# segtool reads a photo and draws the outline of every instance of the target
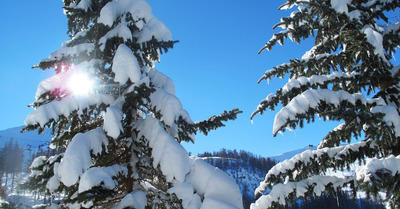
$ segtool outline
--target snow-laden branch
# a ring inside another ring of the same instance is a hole
[[[358,181],[366,182],[370,182],[371,181],[375,178],[376,174],[375,173],[380,170],[387,170],[391,176],[393,176],[397,174],[400,174],[400,155],[397,156],[391,155],[390,156],[385,158],[379,159],[375,158],[371,159],[367,159],[367,162],[365,166],[360,167],[357,171],[356,175]]]
[[[389,105],[385,105],[383,106],[376,106],[371,108],[371,112],[374,113],[380,113],[384,115],[383,118],[383,122],[385,122],[387,126],[392,127],[391,133],[395,135],[393,136],[400,137],[400,116],[398,110],[395,106]]]
[[[145,43],[150,41],[154,38],[160,41],[168,41],[172,40],[172,35],[168,28],[156,17],[153,15],[149,21],[144,25],[140,32],[135,33],[134,32],[133,37],[137,38],[137,42],[140,43],[145,44]]]
[[[141,80],[137,81],[122,93],[120,97],[106,109],[104,116],[104,129],[107,133],[107,135],[117,139],[123,130],[121,122],[123,118],[122,106],[126,99],[125,96],[129,94],[133,94],[140,93],[134,90],[142,84],[150,85],[150,83],[155,86],[149,97],[149,100],[142,100],[143,105],[162,115],[160,119],[165,125],[165,128],[173,137],[178,138],[178,125],[174,122],[181,118],[191,125],[193,123],[189,115],[186,110],[184,110],[182,105],[178,98],[175,95],[175,89],[173,81],[163,74],[152,68],[146,67],[142,70],[149,74],[149,77],[145,77]]]
[[[184,208],[188,208],[201,205],[206,208],[232,208],[241,208],[242,204],[240,192],[238,187],[226,174],[210,165],[200,159],[194,159],[190,158],[186,150],[170,135],[163,129],[161,123],[155,118],[151,116],[147,116],[146,118],[139,121],[135,127],[139,132],[138,139],[142,137],[148,140],[149,145],[152,149],[153,167],[159,166],[167,181],[173,184],[173,187],[169,189],[169,192],[174,193],[181,199]]]
[[[104,114],[104,123],[103,128],[107,135],[115,139],[119,137],[121,132],[123,132],[123,129],[121,121],[122,121],[123,117],[122,107],[124,102],[123,97],[121,97],[117,100],[113,103],[113,104],[106,108],[106,110]]]
[[[313,22],[313,16],[307,11],[309,10],[304,10],[304,6],[300,6],[302,4],[308,4],[308,1],[294,1],[283,5],[278,9],[286,9],[291,8],[297,4],[299,11],[294,11],[291,13],[289,18],[282,18],[280,23],[279,23],[272,28],[280,27],[284,29],[278,33],[274,34],[273,36],[265,45],[259,52],[260,54],[264,49],[270,50],[277,43],[283,46],[283,40],[289,38],[292,42],[300,43],[302,39],[306,38],[313,33],[314,28],[317,22],[315,19],[314,24],[310,24],[310,22]],[[299,33],[299,28],[301,28],[301,33]]]
[[[63,90],[67,90],[69,86],[68,82],[73,76],[77,74],[94,75],[96,70],[94,66],[96,66],[99,62],[100,61],[95,59],[88,62],[86,61],[80,63],[80,64],[72,66],[69,70],[61,72],[53,76],[42,81],[39,85],[36,92],[35,97],[36,100],[41,100],[42,95],[46,94],[48,92],[52,92],[58,90],[56,89]],[[35,101],[38,102],[40,101]]]
[[[400,117],[397,110],[395,106],[389,105],[384,105],[382,106],[376,106],[371,108],[364,112],[363,111],[357,112],[346,118],[344,118],[345,122],[341,124],[337,127],[328,133],[325,137],[320,143],[319,148],[332,147],[341,143],[339,142],[346,142],[350,143],[353,137],[359,138],[363,131],[367,138],[383,140],[387,141],[388,140],[393,143],[392,139],[400,136]],[[375,136],[372,134],[377,132],[381,132],[381,134]],[[386,146],[385,143],[381,143],[381,146]],[[383,134],[382,130],[389,135]]]
[[[132,51],[129,47],[124,44],[120,44],[117,49],[113,58],[113,61],[112,70],[115,74],[115,76],[114,80],[122,85],[127,84],[125,83],[129,80],[134,83],[138,82],[141,78],[141,70],[138,62],[137,59]]]
[[[48,68],[54,68],[56,63],[66,58],[73,58],[79,56],[88,56],[93,53],[94,50],[95,52],[95,44],[91,42],[89,43],[85,42],[83,43],[76,40],[78,40],[85,36],[89,31],[89,29],[86,29],[79,32],[70,40],[66,41],[63,43],[61,48],[54,52],[50,54],[48,58],[42,60],[36,65],[32,67],[35,68],[41,68],[44,70]]]
[[[373,47],[374,45],[374,53],[379,56],[384,60],[386,60],[385,53],[385,51],[382,44],[383,40],[382,34],[372,27],[368,25],[366,25],[362,30],[363,34],[364,32],[367,39],[367,40]]]
[[[140,131],[136,139],[140,139],[143,135],[149,142],[149,145],[152,149],[153,167],[157,168],[158,165],[160,165],[161,170],[166,177],[167,181],[171,182],[174,180],[179,182],[183,182],[187,173],[189,173],[190,169],[190,162],[186,150],[163,129],[161,124],[158,120],[151,116],[147,116],[146,118],[138,121],[134,128]]]
[[[301,77],[294,79],[290,79],[282,88],[282,93],[285,94],[295,88],[301,88],[305,86],[308,87],[308,86],[319,85],[325,85],[329,82],[331,82],[335,80],[345,80],[355,78],[355,76],[359,74],[357,73],[344,73],[335,71],[331,73],[333,74],[325,75],[313,75],[310,77],[301,76]]]
[[[155,92],[150,95],[151,104],[150,102],[151,107],[155,109],[156,113],[159,110],[162,116],[161,120],[171,129],[171,135],[174,137],[178,137],[178,128],[175,122],[179,120],[180,117],[189,123],[193,123],[187,111],[183,109],[183,107],[179,99],[175,96],[160,88],[155,87]]]
[[[95,94],[88,97],[76,97],[71,95],[65,97],[59,101],[54,101],[50,103],[41,106],[37,108],[29,114],[25,120],[25,125],[34,125],[38,124],[43,128],[47,123],[52,121],[52,120],[56,121],[62,116],[69,117],[75,110],[79,115],[83,114],[83,110],[87,109],[91,106],[96,105],[98,108],[101,104],[110,105],[114,101],[114,97],[110,95],[102,94]]]
[[[225,111],[219,115],[217,116],[215,115],[207,119],[208,120],[198,121],[191,123],[187,122],[184,118],[180,117],[176,122],[178,126],[178,137],[179,135],[178,141],[189,141],[194,142],[194,135],[198,133],[199,131],[206,135],[212,130],[214,130],[220,127],[224,127],[225,125],[223,122],[236,119],[238,114],[243,113],[239,109],[235,108],[229,111]]]
[[[339,139],[343,141],[347,139],[349,143],[350,141],[352,136],[351,133],[355,132],[358,130],[353,127],[355,126],[350,126],[346,123],[341,123],[331,131],[325,137],[320,143],[318,147],[318,149],[321,149],[327,147],[332,147],[335,145],[333,144],[340,145],[338,144],[339,142],[337,138],[334,137],[339,137],[341,138]],[[337,133],[341,132],[340,133],[340,134]]]
[[[325,103],[326,105],[330,105],[336,108],[338,108],[343,102],[355,106],[357,102],[363,105],[374,104],[383,105],[386,103],[381,99],[369,99],[365,98],[363,94],[359,93],[351,94],[344,90],[334,91],[328,89],[324,89],[318,90],[312,89],[308,90],[292,99],[291,101],[276,114],[274,121],[273,130],[273,134],[276,135],[281,130],[286,128],[290,123],[295,122],[301,119],[302,115],[309,113],[311,109],[315,110],[318,114],[321,103]]]
[[[155,85],[154,86],[162,89],[168,93],[174,95],[176,95],[175,89],[175,85],[172,79],[171,79],[167,76],[154,68],[149,67],[145,66],[143,69],[143,71],[147,73],[149,78],[150,78],[151,84]]]
[[[395,24],[389,24],[387,25],[382,33],[382,34],[384,38],[383,42],[385,46],[385,43],[395,42],[396,41],[392,39],[396,36],[394,35],[397,34],[400,32],[400,22],[396,22]]]
[[[258,54],[259,54],[266,49],[268,50],[268,51],[272,49],[272,48],[276,43],[280,43],[278,44],[283,45],[284,41],[288,36],[289,31],[282,31],[278,33],[273,35],[271,39],[267,42],[263,48],[259,50]]]
[[[308,78],[314,73],[319,74],[313,76],[322,76],[318,79],[326,80],[325,82],[330,81],[328,80],[334,81],[336,77],[336,79],[342,78],[348,80],[354,79],[359,73],[352,71],[351,73],[345,72],[340,72],[338,66],[333,64],[334,61],[339,59],[341,62],[350,61],[354,61],[349,59],[346,51],[341,51],[336,54],[330,54],[326,53],[322,54],[315,54],[314,50],[327,50],[324,44],[326,42],[322,42],[318,45],[313,47],[303,55],[301,59],[293,59],[288,63],[284,63],[274,67],[272,69],[265,71],[264,75],[258,80],[258,84],[259,83],[264,80],[270,81],[273,76],[277,77],[282,78],[291,70],[291,77],[289,81],[294,80]],[[335,37],[335,40],[328,40],[331,42],[337,42],[338,37]],[[319,72],[315,72],[315,69],[321,70]],[[331,72],[332,68],[335,71]],[[311,79],[315,80],[316,78]]]
[[[116,182],[112,179],[115,177],[120,174],[125,176],[128,174],[128,170],[126,166],[116,164],[108,167],[94,167],[90,168],[82,174],[80,178],[78,192],[80,193],[85,192],[92,189],[93,187],[100,186],[108,190],[111,190],[118,186]]]
[[[286,205],[287,200],[291,197],[298,198],[303,198],[312,191],[312,195],[318,197],[329,187],[336,191],[338,189],[350,183],[355,181],[355,177],[320,176],[317,175],[304,179],[298,182],[288,182],[282,183],[275,185],[269,194],[261,196],[255,203],[251,204],[251,209],[265,209],[270,208],[277,205]]]
[[[98,43],[101,51],[104,51],[106,44],[107,41],[113,38],[121,38],[126,42],[133,39],[131,30],[129,28],[125,23],[121,23],[109,31],[102,37],[100,38]]]
[[[375,152],[376,147],[374,143],[369,140],[347,145],[331,148],[326,148],[314,150],[307,150],[299,154],[288,160],[279,163],[272,168],[267,174],[264,181],[260,183],[259,187],[255,191],[255,195],[264,193],[267,188],[275,184],[279,183],[281,179],[284,179],[288,176],[292,176],[293,179],[298,179],[310,172],[304,169],[309,168],[319,168],[314,173],[318,174],[326,171],[331,161],[335,161],[337,164],[337,168],[345,166],[355,162],[358,158],[363,159],[366,153]]]
[[[133,97],[137,98],[139,94],[144,94],[146,98],[135,100],[134,101],[141,103],[139,104],[133,102],[126,106],[141,108],[137,106],[144,105],[147,101],[145,100],[152,91],[151,89],[146,87],[149,85],[149,81],[148,77],[144,77],[143,79],[138,81],[130,86],[126,89],[121,94],[106,110],[104,114],[104,123],[103,127],[108,136],[113,137],[111,138],[117,139],[120,135],[120,134],[124,132],[122,125],[122,121],[124,117],[123,107],[127,100],[129,100]]]
[[[68,187],[73,185],[77,183],[84,172],[92,165],[92,161],[91,154],[96,155],[103,151],[103,146],[107,148],[109,141],[102,128],[101,127],[85,133],[80,133],[75,136],[69,144],[62,159],[61,163],[54,166],[54,173],[57,179],[61,182]]]
[[[67,44],[64,44],[63,47],[56,51],[51,54],[50,55],[48,59],[42,60],[42,62],[45,61],[52,61],[61,60],[61,58],[66,57],[74,57],[79,55],[83,55],[81,54],[84,53],[87,55],[88,55],[95,50],[95,44],[91,43],[81,43],[83,44],[79,44],[72,46],[67,46]]]
[[[118,18],[122,16],[123,14],[130,13],[134,21],[139,21],[137,20],[144,19],[145,21],[149,21],[151,19],[152,15],[151,7],[147,1],[143,0],[128,1],[124,0],[121,0],[116,2],[112,1],[108,3],[101,9],[100,14],[100,15],[97,20],[98,22],[111,27],[112,26],[114,22],[116,22]]]
[[[147,203],[146,193],[144,191],[140,190],[136,190],[136,191],[126,195],[122,200],[113,207],[113,209],[123,209],[128,208],[145,209],[145,207]]]
[[[344,73],[335,71],[328,75],[313,75],[310,77],[303,76],[289,80],[282,88],[277,91],[275,95],[273,94],[268,95],[266,99],[262,100],[255,111],[252,113],[251,118],[252,118],[257,114],[262,114],[266,108],[272,108],[276,106],[280,102],[279,98],[283,98],[292,99],[291,92],[295,89],[301,91],[303,89],[307,89],[311,87],[315,87],[316,88],[321,86],[325,86],[331,83],[337,82],[341,82],[344,80],[352,80],[357,78],[358,73]]]
[[[175,122],[181,119],[185,121],[190,124],[194,124],[190,117],[187,111],[183,109],[183,106],[180,101],[175,94],[175,86],[173,81],[167,76],[153,68],[148,67],[144,67],[143,70],[148,76],[150,80],[151,85],[154,85],[154,92],[150,95],[149,108],[161,114],[160,120],[167,126],[165,128],[173,137],[178,138],[178,134],[179,130],[178,126]],[[194,140],[194,136],[190,137]]]

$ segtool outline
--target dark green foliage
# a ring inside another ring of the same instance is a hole
[[[243,112],[236,108],[230,111],[225,111],[218,116],[213,116],[206,120],[198,122],[191,124],[187,123],[183,118],[179,118],[177,122],[179,127],[179,137],[178,141],[187,141],[187,142],[191,141],[193,142],[190,136],[191,134],[195,134],[199,131],[203,133],[205,135],[207,135],[209,131],[214,130],[220,127],[224,127],[225,125],[221,122],[224,122],[230,120],[234,120],[236,119],[238,114],[242,113]]]
[[[37,164],[32,164],[30,168],[31,172],[34,174],[30,176],[28,180],[24,182],[17,186],[21,189],[27,190],[34,191],[46,192],[45,195],[50,195],[46,188],[46,185],[51,177],[55,174],[53,173],[54,169],[54,164],[60,162],[62,158],[62,154],[57,155],[53,156],[50,158],[43,156],[37,157],[34,162],[36,161]],[[58,191],[62,191],[63,187],[59,187]]]

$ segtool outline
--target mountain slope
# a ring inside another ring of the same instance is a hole
[[[290,159],[296,155],[301,153],[307,150],[316,150],[317,148],[317,146],[310,145],[303,148],[298,149],[287,152],[274,156],[269,157],[269,158],[278,162],[281,162],[287,159]]]
[[[26,147],[29,145],[36,148],[37,147],[43,144],[47,144],[51,139],[53,137],[50,130],[49,129],[45,129],[45,130],[42,134],[38,135],[39,134],[35,131],[26,131],[22,133],[21,132],[23,126],[19,126],[21,127],[15,127],[0,131],[0,147],[4,146],[4,144],[10,140],[18,140],[18,142],[22,147]]]
[[[212,165],[222,170],[232,177],[239,186],[243,197],[243,201],[245,208],[248,208],[251,202],[254,202],[254,191],[258,186],[260,181],[264,180],[266,172],[276,164],[276,162],[270,159],[255,155],[249,152],[244,151],[228,150],[223,149],[219,151],[211,153],[207,152],[199,155],[202,159],[206,161]]]

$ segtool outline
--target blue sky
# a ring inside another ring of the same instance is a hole
[[[252,124],[249,118],[261,100],[284,84],[284,80],[272,80],[269,85],[265,82],[256,84],[265,71],[294,57],[301,57],[310,46],[310,41],[300,46],[287,42],[283,47],[277,46],[271,51],[257,55],[258,51],[273,34],[272,26],[288,12],[278,12],[277,8],[283,1],[254,0],[246,3],[238,0],[225,1],[215,0],[192,1],[188,0],[149,0],[155,15],[172,31],[173,39],[180,41],[174,48],[161,57],[161,63],[157,64],[156,68],[174,80],[178,97],[194,121],[206,119],[211,116],[237,107],[243,111],[236,121],[227,122],[227,126],[212,132],[207,136],[197,135],[195,145],[185,144],[186,149],[194,154],[206,151],[216,151],[222,148],[244,150],[265,156],[271,156],[312,144],[317,145],[323,136],[337,124],[333,123],[321,123],[309,124],[303,129],[287,132],[274,138],[272,134],[272,125],[275,113],[267,111],[263,116],[256,116]],[[63,13],[61,0],[16,0],[3,2],[0,8],[0,43],[2,47],[0,51],[0,118],[0,130],[23,125],[24,118],[32,111],[27,105],[33,102],[36,89],[40,81],[52,75],[52,71],[46,72],[31,67],[60,47],[63,41],[67,40],[67,20]]]

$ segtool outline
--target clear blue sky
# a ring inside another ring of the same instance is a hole
[[[258,51],[273,34],[272,26],[287,12],[278,12],[277,8],[283,1],[254,0],[249,2],[234,0],[227,1],[215,0],[192,1],[188,0],[149,0],[155,14],[171,30],[174,40],[180,41],[174,48],[161,57],[161,63],[157,64],[156,68],[174,80],[178,97],[194,121],[206,119],[211,116],[237,107],[243,111],[237,120],[228,122],[226,127],[214,131],[205,137],[199,134],[194,145],[185,144],[186,149],[194,154],[206,151],[216,151],[222,148],[244,150],[265,156],[271,156],[312,144],[317,145],[321,139],[335,124],[318,123],[307,125],[306,128],[288,132],[273,138],[272,133],[272,125],[275,113],[267,111],[263,116],[256,116],[252,125],[249,118],[261,99],[272,93],[285,83],[282,79],[272,80],[268,86],[267,82],[256,84],[265,71],[294,57],[301,57],[309,47],[295,45],[288,42],[282,47],[278,46],[271,51],[257,55]],[[36,89],[40,81],[52,75],[51,71],[43,72],[39,69],[31,69],[31,67],[60,47],[63,41],[67,40],[67,20],[63,13],[61,0],[16,0],[2,2],[0,9],[0,48],[0,130],[23,125],[24,118],[32,111],[26,106],[33,102]]]

